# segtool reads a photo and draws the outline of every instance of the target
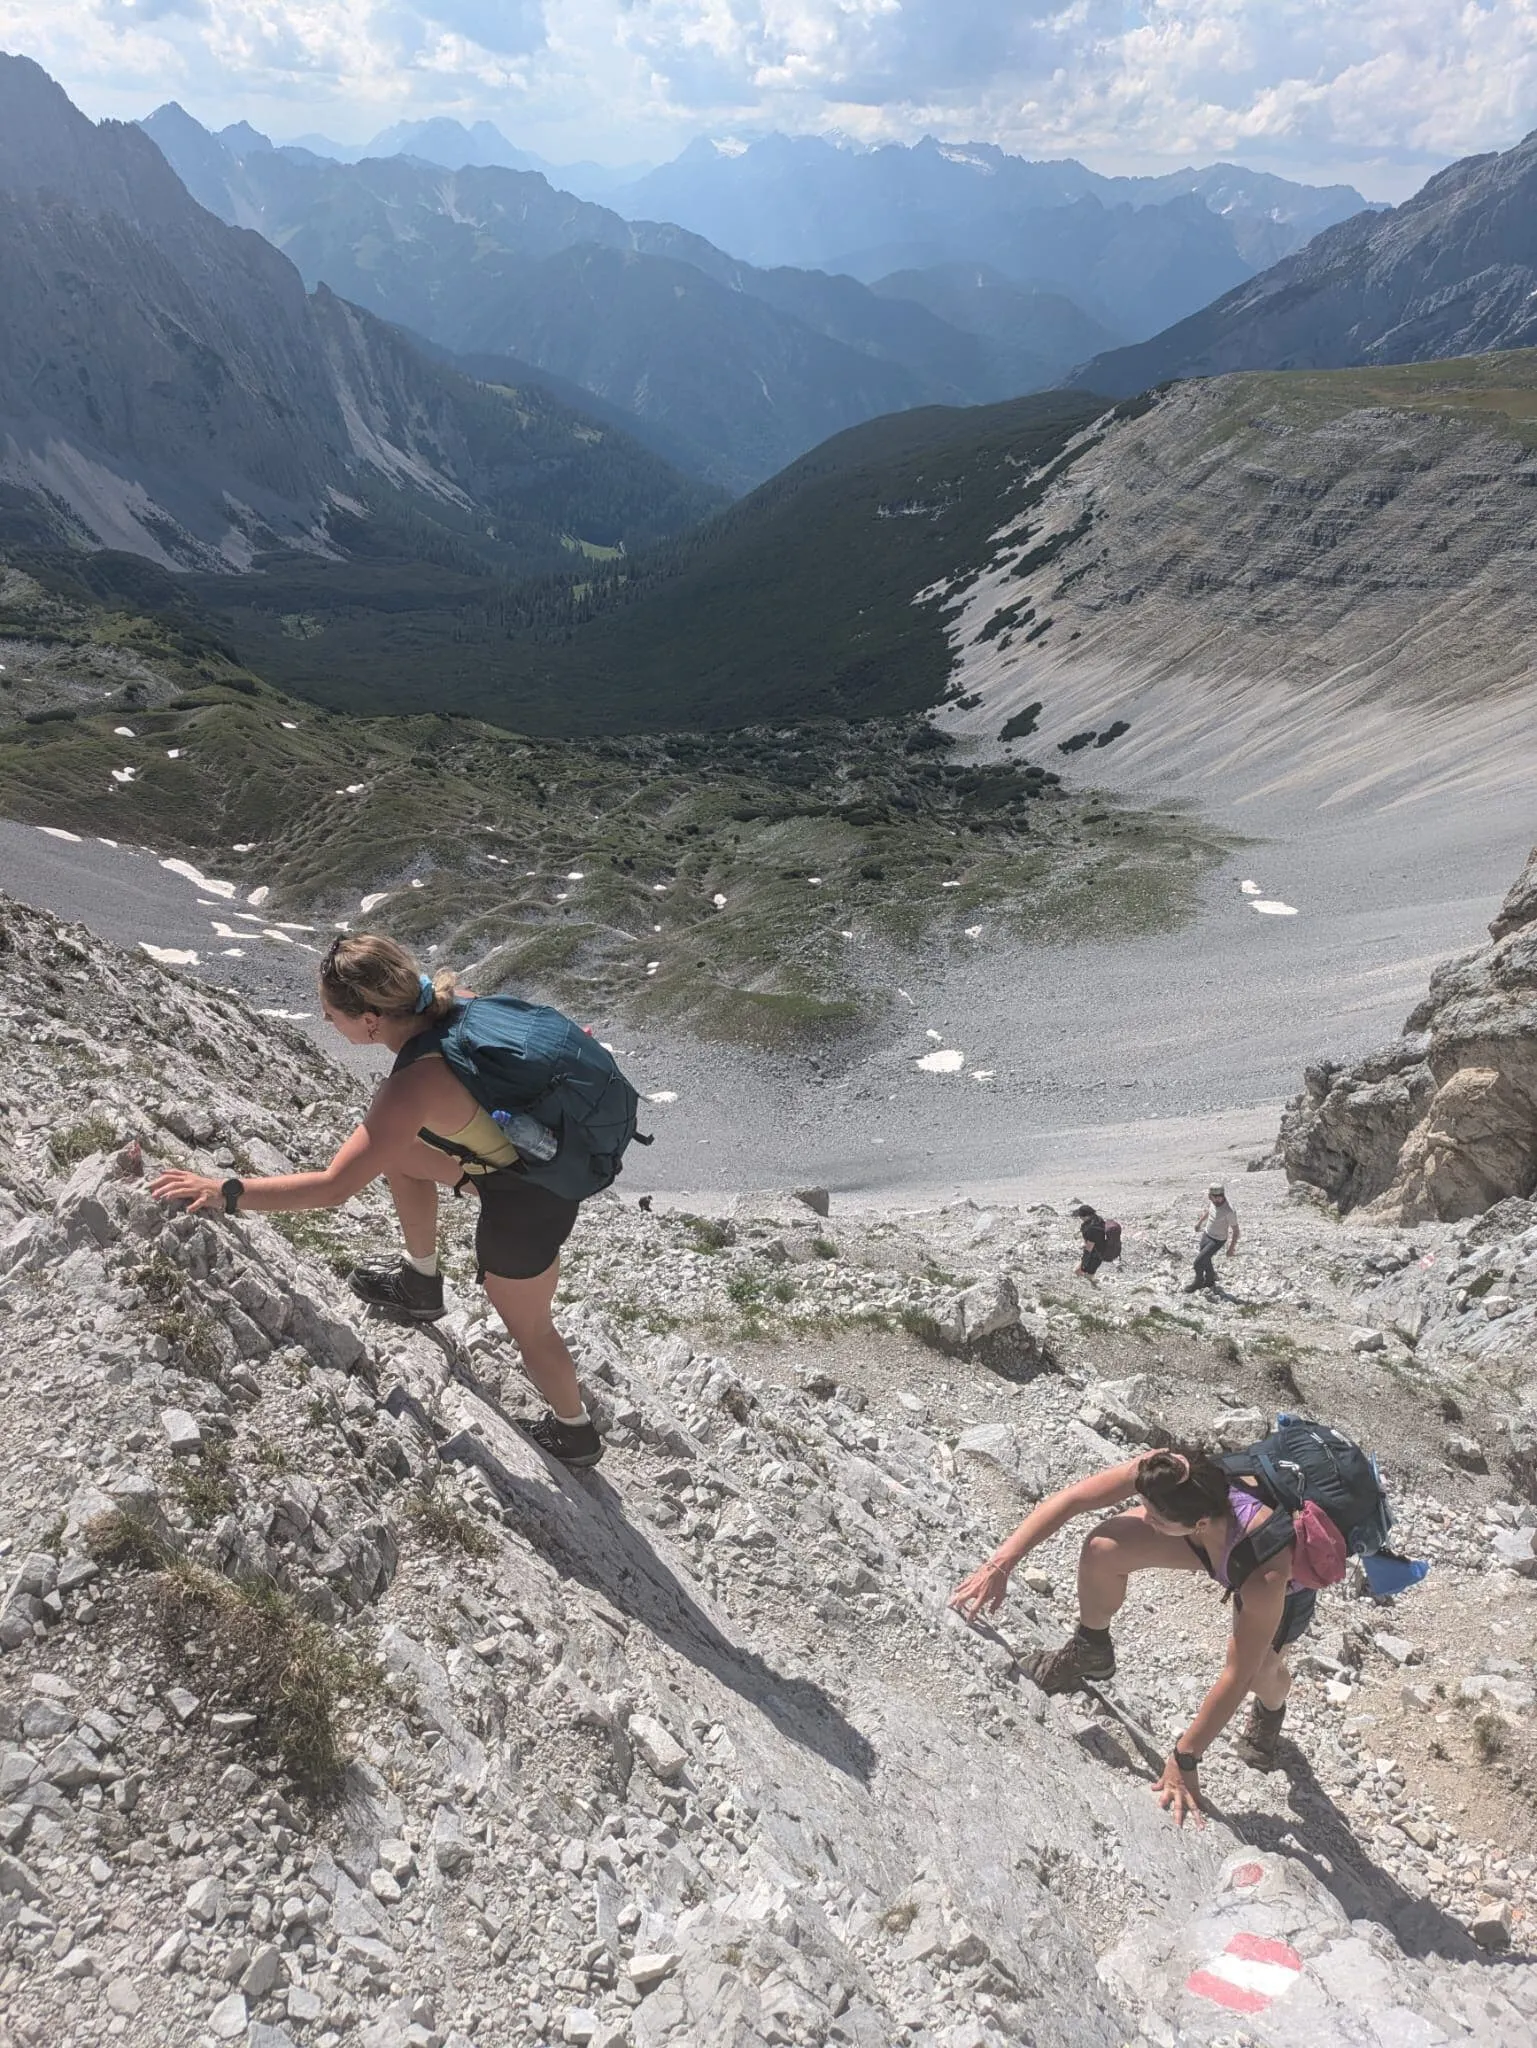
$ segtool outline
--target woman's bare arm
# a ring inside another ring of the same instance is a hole
[[[1037,1505],[995,1551],[990,1559],[957,1588],[950,1604],[969,1616],[996,1610],[1002,1603],[1009,1575],[1024,1557],[1078,1516],[1105,1512],[1132,1497],[1136,1491],[1136,1475],[1141,1459],[1133,1459],[1088,1476]]]
[[[324,1169],[306,1173],[245,1178],[237,1206],[239,1214],[337,1208],[382,1174],[392,1170],[418,1132],[423,1116],[422,1097],[425,1093],[412,1070],[383,1082],[363,1122],[354,1129]],[[149,1193],[166,1202],[184,1202],[190,1211],[220,1210],[223,1206],[222,1180],[173,1168],[155,1177]]]

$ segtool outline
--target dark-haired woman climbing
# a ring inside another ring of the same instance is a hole
[[[503,1004],[503,998],[475,999],[457,988],[452,971],[426,975],[403,948],[386,938],[358,933],[333,942],[319,969],[320,996],[327,1020],[354,1046],[378,1046],[396,1056],[364,1119],[321,1171],[221,1181],[181,1170],[163,1172],[150,1186],[155,1197],[196,1209],[245,1214],[338,1207],[382,1174],[388,1184],[404,1237],[405,1257],[395,1269],[354,1271],[351,1285],[361,1300],[405,1319],[430,1322],[445,1313],[437,1253],[439,1187],[473,1188],[479,1200],[476,1239],[478,1279],[519,1348],[523,1368],[552,1411],[524,1428],[541,1449],[572,1466],[596,1464],[604,1447],[583,1400],[571,1354],[551,1319],[561,1248],[576,1221],[578,1202],[532,1179],[507,1124],[487,1109],[449,1064],[454,1057],[482,1094],[464,1032],[449,1036],[466,1013]],[[556,1014],[507,1005],[512,1010],[574,1030]]]
[[[1233,1556],[1275,1511],[1203,1450],[1156,1450],[1085,1478],[1040,1503],[953,1596],[950,1604],[971,1618],[999,1609],[1011,1573],[1026,1555],[1078,1516],[1115,1510],[1086,1537],[1080,1553],[1078,1573],[1079,1625],[1064,1645],[1036,1656],[1026,1671],[1043,1690],[1053,1694],[1113,1678],[1116,1668],[1110,1625],[1125,1600],[1130,1576],[1145,1569],[1206,1573],[1233,1592],[1233,1624],[1224,1668],[1175,1746],[1154,1791],[1181,1825],[1188,1812],[1202,1822],[1197,1765],[1248,1695],[1253,1695],[1248,1724],[1237,1746],[1244,1759],[1262,1770],[1273,1764],[1291,1681],[1284,1651],[1311,1623],[1317,1593],[1289,1582],[1294,1546],[1289,1543],[1245,1572]]]

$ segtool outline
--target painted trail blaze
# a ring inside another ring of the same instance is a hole
[[[1187,1977],[1185,1991],[1239,2013],[1258,2013],[1295,1988],[1303,1968],[1303,1958],[1285,1942],[1242,1932],[1232,1936],[1222,1953]]]

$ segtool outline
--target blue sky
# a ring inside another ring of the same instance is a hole
[[[1033,156],[1077,155],[1101,170],[1154,170],[1226,158],[1319,181],[1346,178],[1374,197],[1400,199],[1451,158],[1506,147],[1537,124],[1537,0],[942,0],[63,0],[0,0],[0,46],[36,57],[91,115],[135,116],[172,97],[211,125],[245,117],[282,140],[310,129],[360,141],[395,120],[440,114],[495,120],[514,141],[555,159],[663,160],[698,133],[835,132],[864,140],[981,139]]]

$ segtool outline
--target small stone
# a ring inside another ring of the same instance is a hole
[[[1502,1950],[1510,1945],[1512,1922],[1512,1909],[1508,1900],[1496,1899],[1482,1904],[1469,1925],[1469,1932],[1480,1947],[1491,1950]]]
[[[319,2018],[323,2009],[320,1997],[305,1985],[294,1984],[289,1987],[286,2006],[288,2017],[298,2022],[307,2023]]]
[[[624,1973],[639,1990],[646,1991],[670,1976],[679,1961],[679,1953],[671,1951],[652,1951],[633,1955],[624,1966]]]
[[[239,1989],[249,2000],[259,2001],[269,1995],[282,1980],[285,1974],[281,1953],[275,1945],[267,1943],[257,1949],[240,1978]]]
[[[1411,1643],[1406,1639],[1388,1633],[1378,1633],[1373,1638],[1376,1648],[1391,1661],[1400,1667],[1416,1664],[1423,1661],[1424,1652],[1420,1647]]]
[[[1349,1342],[1351,1351],[1357,1355],[1376,1353],[1384,1351],[1386,1343],[1385,1335],[1381,1330],[1369,1328],[1359,1328],[1351,1332]]]
[[[599,2024],[597,2015],[592,2009],[584,2007],[573,2007],[565,2014],[561,2036],[566,2043],[590,2044],[597,2034]]]
[[[808,1187],[794,1190],[794,1198],[825,1220],[830,1215],[830,1191],[823,1187]]]
[[[54,1972],[55,1976],[67,1979],[82,1979],[95,1976],[98,1972],[98,1960],[94,1953],[85,1946],[76,1946],[71,1948],[57,1965]]]
[[[389,1872],[381,1868],[377,1868],[369,1875],[369,1888],[375,1897],[387,1905],[400,1904],[403,1894],[400,1884]]]
[[[107,2004],[113,2012],[128,2017],[136,2016],[142,2008],[142,2002],[135,1986],[131,1980],[125,1977],[116,1977],[108,1983],[105,1995]]]
[[[244,1712],[215,1712],[210,1717],[210,1725],[216,1731],[227,1733],[243,1733],[256,1725],[258,1717],[254,1713]]]
[[[166,1691],[163,1696],[167,1705],[184,1726],[197,1711],[201,1703],[197,1696],[183,1688],[175,1687]]]
[[[409,1845],[403,1840],[396,1838],[385,1838],[379,1845],[379,1860],[382,1867],[398,1882],[404,1882],[415,1867],[415,1857]]]
[[[1454,1435],[1447,1440],[1447,1453],[1452,1463],[1464,1470],[1476,1474],[1486,1474],[1489,1470],[1485,1452],[1478,1440],[1468,1436]]]
[[[247,2000],[240,1991],[234,1991],[224,1998],[215,2006],[208,2020],[209,2029],[218,2040],[236,2040],[246,2032],[248,2021]]]
[[[161,1412],[160,1423],[174,1456],[191,1456],[200,1454],[203,1447],[202,1429],[195,1416],[185,1409],[169,1408]]]
[[[76,1697],[77,1689],[67,1680],[53,1673],[41,1671],[32,1674],[30,1680],[30,1690],[35,1695],[56,1701],[67,1701]]]
[[[156,1950],[153,1959],[154,1967],[163,1974],[170,1974],[176,1969],[189,1944],[189,1938],[185,1930],[177,1929]]]
[[[1514,1529],[1502,1528],[1494,1533],[1492,1544],[1495,1561],[1524,1577],[1537,1578],[1537,1551],[1534,1547],[1534,1531],[1527,1529]]]
[[[629,1739],[655,1777],[665,1783],[674,1782],[681,1775],[687,1760],[687,1753],[660,1721],[649,1715],[637,1714],[630,1717],[627,1727]]]
[[[224,1889],[221,1879],[208,1876],[195,1881],[186,1894],[185,1905],[187,1912],[206,1924],[213,1924],[222,1917],[224,1906]]]
[[[474,1850],[464,1838],[457,1814],[450,1808],[440,1807],[434,1815],[431,1840],[434,1860],[439,1871],[448,1876],[464,1873],[474,1864]]]

